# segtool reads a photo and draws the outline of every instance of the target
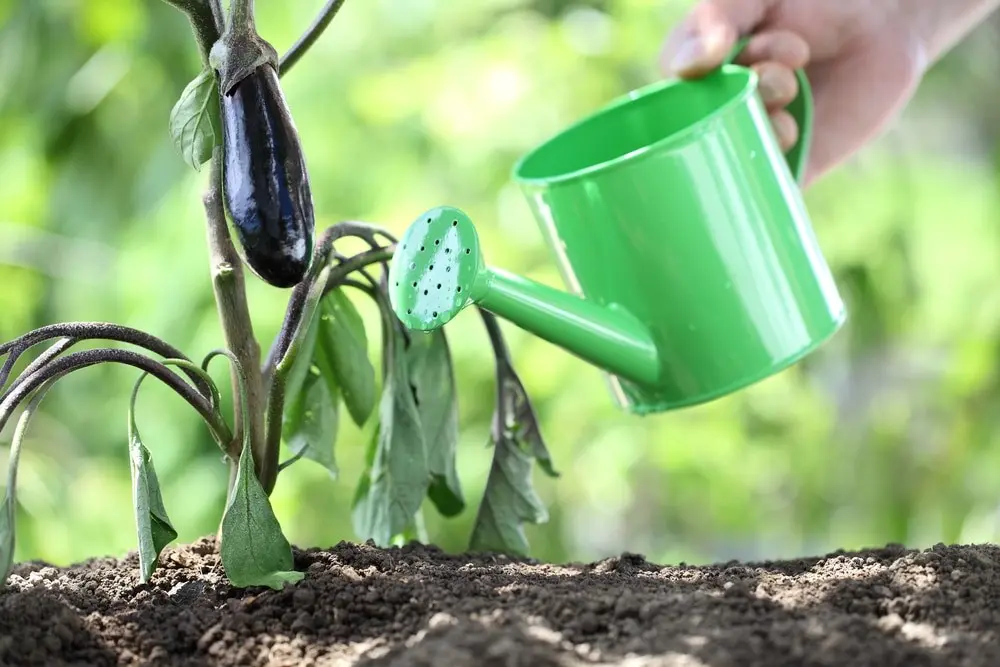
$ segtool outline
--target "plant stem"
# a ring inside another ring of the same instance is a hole
[[[494,353],[497,365],[498,376],[512,366],[508,347],[504,338],[499,322],[494,314],[481,308],[477,307],[489,337]]]
[[[213,155],[208,189],[203,198],[206,214],[208,244],[215,298],[226,346],[236,357],[245,374],[248,409],[245,422],[241,411],[235,404],[233,436],[237,444],[242,441],[244,428],[249,429],[256,474],[265,488],[272,484],[277,471],[278,451],[267,451],[264,435],[265,401],[263,380],[260,369],[260,349],[254,333],[247,302],[243,266],[229,234],[222,197],[222,150],[217,147]],[[231,369],[231,382],[235,393],[239,385],[239,378],[235,364]],[[231,466],[237,465],[238,458],[230,461]]]
[[[192,26],[202,59],[203,65],[208,66],[208,54],[213,44],[218,40],[221,27],[216,20],[222,18],[215,15],[217,7],[217,0],[163,0],[168,4],[175,7],[187,15]]]
[[[265,447],[277,457],[280,444],[283,404],[285,399],[284,374],[295,360],[298,347],[310,325],[322,298],[330,289],[339,284],[352,272],[362,270],[368,265],[385,261],[392,256],[395,246],[379,247],[357,255],[333,267],[325,265],[332,251],[332,239],[346,234],[345,229],[328,228],[322,238],[326,241],[318,244],[308,278],[293,289],[282,328],[272,346],[262,373],[263,381],[267,389],[267,403],[265,423]],[[264,487],[269,494],[273,487],[273,480],[271,486]],[[374,237],[368,242],[375,244]]]
[[[250,34],[255,33],[254,4],[254,0],[231,0],[229,22],[230,29],[236,34]]]
[[[323,253],[323,244],[318,244],[309,278],[298,285],[292,291],[282,326],[269,352],[264,371],[265,376],[270,377],[275,367],[282,362],[293,342],[305,329],[301,327],[304,320],[309,321],[313,312],[305,313],[304,309],[312,286],[318,283],[320,273],[327,268],[325,265],[329,256],[329,248]],[[329,269],[324,281],[323,294],[336,286],[350,273],[373,264],[386,261],[392,257],[395,249],[395,240],[390,246],[377,246],[371,250],[360,253]],[[338,238],[343,236],[356,234],[341,234]],[[330,227],[328,232],[336,227]]]
[[[285,75],[316,42],[342,7],[346,0],[327,0],[314,22],[299,39],[280,60],[279,75]]]
[[[11,353],[0,369],[0,388],[5,385],[19,356],[35,345],[54,338],[68,338],[73,339],[71,343],[57,343],[58,348],[51,349],[35,360],[31,367],[40,367],[50,355],[57,355],[75,343],[84,340],[99,340],[120,342],[137,346],[166,358],[180,359],[190,361],[183,352],[159,338],[140,330],[112,323],[98,322],[69,322],[40,327],[0,346],[0,355]],[[184,370],[205,397],[210,394],[210,390],[200,377]]]
[[[225,17],[220,0],[206,0],[209,5],[215,21],[216,28],[219,33],[224,29]]]
[[[29,376],[22,377],[0,404],[0,433],[4,427],[14,409],[28,396],[48,380],[82,368],[103,363],[117,363],[131,366],[147,372],[161,380],[197,410],[211,429],[219,444],[228,443],[233,440],[228,427],[217,411],[212,408],[209,401],[163,364],[141,354],[127,350],[104,348],[78,352],[54,360]]]

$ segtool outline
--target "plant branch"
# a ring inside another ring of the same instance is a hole
[[[77,342],[84,340],[99,340],[120,342],[137,346],[166,358],[180,359],[190,361],[183,352],[159,338],[140,330],[111,323],[99,322],[70,322],[50,325],[38,328],[0,346],[0,355],[10,353],[0,370],[0,387],[5,386],[17,359],[26,351],[35,345],[54,338],[69,338],[73,341],[65,343],[58,343],[37,358],[29,368],[35,370]],[[206,396],[210,396],[210,387],[196,374],[185,371],[202,394]]]
[[[216,15],[217,11],[221,13],[221,7],[218,7],[218,0],[163,0],[167,3],[186,14],[192,26],[202,59],[203,65],[208,66],[208,57],[212,46],[219,38],[221,27],[221,15]]]
[[[243,265],[229,235],[222,196],[222,150],[217,147],[213,155],[208,189],[203,199],[206,214],[207,232],[214,292],[226,346],[235,356],[245,373],[247,398],[249,407],[244,418],[243,411],[234,405],[234,438],[237,443],[242,441],[243,429],[249,429],[257,476],[266,490],[270,490],[277,472],[277,451],[267,452],[264,434],[265,402],[263,381],[260,370],[260,349],[254,334],[247,301]],[[233,390],[236,391],[240,380],[237,373],[237,365],[232,365],[230,374]]]
[[[43,352],[22,371],[21,375],[27,376],[35,372],[50,362],[79,341],[79,339],[71,338],[61,338]],[[1,378],[3,381],[0,385],[6,384],[7,375],[5,375]],[[1,399],[3,394],[0,394]]]
[[[283,76],[291,69],[314,44],[324,32],[343,5],[346,0],[327,0],[314,22],[299,39],[280,60],[279,75]]]
[[[497,370],[498,380],[502,372],[513,367],[508,347],[505,340],[498,320],[494,314],[481,308],[477,307],[485,327],[487,331],[497,364]]]
[[[207,0],[212,12],[215,22],[217,30],[221,33],[224,27],[225,21],[225,17],[221,2],[221,0]]]
[[[238,32],[244,31],[248,34],[255,31],[254,4],[254,0],[231,0],[230,5],[230,9],[229,24]]]
[[[304,330],[301,325],[303,321],[311,322],[312,312],[304,312],[311,288],[320,282],[320,275],[326,270],[322,295],[350,273],[374,263],[383,262],[391,258],[397,239],[389,233],[371,224],[355,221],[343,221],[325,229],[317,240],[307,278],[294,288],[289,299],[283,324],[269,351],[263,372],[266,379],[270,378],[276,366],[283,362],[294,340],[298,338]],[[360,238],[368,243],[372,250],[354,256],[332,269],[328,266],[335,241],[346,237]],[[389,242],[391,246],[380,246],[377,241],[380,236]]]
[[[211,430],[213,435],[230,457],[234,454],[228,448],[233,439],[227,425],[218,412],[213,409],[209,401],[163,364],[136,352],[111,348],[101,348],[78,352],[56,359],[28,376],[22,375],[0,403],[0,431],[2,431],[16,406],[48,380],[58,377],[83,368],[103,363],[117,363],[137,368],[157,377],[192,406],[203,418]]]
[[[285,395],[285,374],[295,359],[298,347],[312,322],[320,301],[330,288],[346,278],[351,272],[361,270],[371,264],[385,261],[392,256],[394,246],[378,246],[377,236],[392,237],[379,229],[363,223],[345,222],[326,229],[318,241],[307,278],[293,289],[282,328],[273,343],[262,373],[263,383],[267,388],[265,428],[265,449],[274,453],[276,463],[280,444],[282,418]],[[373,249],[355,256],[334,267],[328,265],[334,241],[349,235],[365,239]]]

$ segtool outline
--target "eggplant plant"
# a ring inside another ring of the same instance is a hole
[[[334,446],[342,411],[358,426],[375,424],[350,511],[357,536],[383,546],[405,538],[427,541],[420,511],[426,497],[445,518],[463,513],[467,504],[456,470],[458,430],[457,392],[448,342],[443,330],[428,334],[408,332],[389,309],[387,267],[397,241],[385,228],[357,221],[340,222],[316,234],[306,157],[279,82],[331,24],[345,0],[328,0],[313,23],[283,57],[257,33],[252,0],[233,0],[225,10],[219,0],[164,0],[188,16],[203,67],[181,93],[165,124],[183,159],[199,173],[207,162],[204,204],[214,294],[225,343],[196,363],[179,349],[144,331],[106,322],[72,322],[44,326],[0,346],[0,430],[20,411],[12,437],[5,493],[0,510],[0,585],[11,571],[15,542],[16,476],[25,431],[47,391],[65,375],[98,364],[123,364],[139,370],[128,411],[128,443],[141,582],[150,579],[162,549],[177,537],[161,495],[151,454],[139,432],[134,406],[142,381],[150,375],[180,395],[202,419],[230,469],[227,501],[219,530],[220,559],[232,585],[281,587],[305,576],[294,570],[292,551],[269,502],[280,471],[305,458],[336,473]],[[530,480],[534,463],[556,477],[529,398],[515,371],[497,321],[489,312],[479,311],[496,360],[496,404],[490,431],[494,458],[470,538],[470,550],[525,554],[528,548],[522,525],[548,518]],[[274,288],[290,290],[283,325],[264,358],[253,330],[246,295],[244,266]],[[380,384],[370,357],[367,331],[349,293],[373,299],[381,315],[382,371]],[[230,421],[220,410],[220,390],[206,370],[217,356],[228,359],[235,407]],[[348,238],[360,239],[367,249],[351,256],[337,251],[337,243]],[[283,443],[291,456],[279,463]]]

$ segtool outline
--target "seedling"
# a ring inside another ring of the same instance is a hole
[[[0,346],[0,431],[23,404],[12,439],[6,487],[0,517],[0,584],[10,572],[15,544],[16,474],[26,428],[51,385],[68,374],[96,364],[124,364],[142,371],[132,391],[127,424],[141,581],[150,579],[162,549],[177,537],[161,495],[151,453],[140,436],[134,406],[142,381],[151,375],[181,396],[202,418],[230,467],[228,498],[219,530],[221,562],[233,586],[282,586],[305,576],[295,570],[291,550],[268,499],[280,472],[303,457],[335,472],[334,444],[342,407],[358,427],[375,424],[351,509],[355,533],[382,546],[414,536],[424,541],[420,511],[425,496],[445,518],[466,511],[466,502],[456,470],[457,394],[449,344],[442,328],[428,334],[408,331],[391,310],[387,267],[398,241],[382,227],[345,221],[316,234],[305,154],[280,88],[280,78],[300,60],[334,19],[345,0],[328,0],[313,24],[282,58],[256,31],[252,0],[233,0],[225,13],[219,0],[164,0],[188,15],[204,67],[184,90],[169,116],[169,133],[186,162],[197,171],[209,163],[204,200],[213,287],[225,341],[198,364],[172,345],[146,332],[111,323],[75,322],[44,326]],[[525,554],[528,548],[522,524],[545,522],[546,512],[530,484],[533,460],[550,476],[556,476],[529,399],[515,371],[498,323],[489,312],[480,311],[496,360],[496,401],[491,430],[493,462],[470,540],[470,549]],[[276,288],[291,288],[283,324],[263,361],[252,326],[245,291],[244,266]],[[381,313],[382,379],[379,395],[363,322],[347,290],[373,299]],[[220,410],[220,391],[206,369],[218,355],[228,358],[236,407],[230,424]],[[362,240],[369,249],[350,256],[337,252],[337,242],[350,237]],[[40,344],[48,346],[16,374],[18,362]],[[282,441],[293,456],[278,464]],[[90,342],[102,346],[69,352]]]

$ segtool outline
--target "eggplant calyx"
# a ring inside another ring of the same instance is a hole
[[[229,95],[236,86],[263,65],[269,64],[277,71],[279,67],[279,57],[273,46],[253,31],[248,32],[241,30],[227,30],[213,46],[210,52],[209,64],[218,73],[220,94]]]

